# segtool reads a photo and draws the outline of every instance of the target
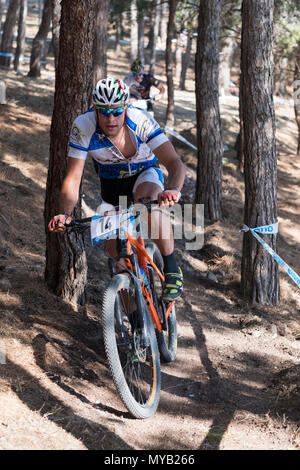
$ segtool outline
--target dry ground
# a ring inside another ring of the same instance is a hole
[[[133,420],[120,403],[107,368],[102,344],[99,317],[101,294],[109,279],[104,252],[100,245],[92,250],[87,241],[89,269],[88,304],[81,308],[65,303],[46,290],[43,279],[45,260],[43,209],[49,150],[49,134],[53,100],[54,78],[51,62],[37,81],[0,70],[0,79],[5,79],[7,87],[7,105],[1,105],[0,210],[0,363],[0,449],[245,449],[299,449],[300,343],[299,311],[300,303],[299,290],[283,272],[280,276],[281,302],[278,307],[252,307],[240,298],[238,289],[242,238],[240,230],[243,220],[243,176],[237,169],[233,147],[238,127],[238,104],[234,96],[220,99],[225,144],[230,148],[225,154],[223,196],[224,220],[205,227],[205,247],[200,251],[186,251],[183,242],[177,244],[177,252],[185,273],[185,292],[177,307],[179,328],[178,355],[176,362],[162,367],[162,389],[160,406],[156,415],[148,421]],[[279,251],[284,260],[300,273],[299,245],[300,241],[299,202],[300,160],[295,156],[297,131],[292,106],[276,105],[279,182],[278,202],[280,230]],[[176,130],[196,145],[195,104],[192,79],[184,92],[176,91]],[[189,168],[183,193],[186,202],[192,201],[195,185],[196,152],[174,139],[174,145]],[[87,215],[97,207],[100,187],[89,162],[85,173],[84,210]],[[110,50],[109,72],[123,76],[129,67],[125,52],[116,60]],[[163,124],[166,100],[156,105],[156,118]],[[162,61],[156,73],[164,80]]]

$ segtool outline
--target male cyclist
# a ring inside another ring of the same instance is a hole
[[[75,119],[72,127],[69,146],[67,172],[61,188],[59,200],[59,213],[50,220],[48,227],[51,232],[63,232],[66,228],[64,224],[71,221],[71,215],[77,201],[87,153],[93,158],[101,183],[102,204],[107,203],[115,206],[119,204],[119,196],[127,196],[130,201],[138,202],[142,198],[157,199],[161,205],[172,205],[179,200],[186,170],[170,141],[166,137],[155,120],[146,112],[129,105],[129,88],[120,80],[111,77],[101,80],[96,84],[92,95],[93,107]],[[163,295],[165,301],[173,301],[181,295],[183,282],[182,273],[177,264],[174,254],[174,241],[171,229],[169,238],[163,238],[163,229],[166,223],[160,211],[154,211],[149,218],[151,233],[158,233],[156,241],[164,260],[165,285]],[[158,163],[164,164],[168,172],[168,188],[164,189],[163,176]],[[115,241],[111,240],[105,243],[111,255],[115,256]]]
[[[143,73],[144,65],[140,59],[136,59],[131,66],[131,73],[125,76],[124,81],[129,87],[130,93],[130,102],[132,103],[136,100],[146,100],[150,98],[152,99],[147,102],[147,111],[153,113],[153,106],[151,100],[154,100],[156,101],[161,99],[165,91],[164,87],[159,80],[158,80],[152,75]],[[159,93],[153,96],[150,93],[151,88],[152,86],[156,87],[159,91]]]

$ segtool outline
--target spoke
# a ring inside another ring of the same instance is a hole
[[[123,295],[119,295],[119,312],[116,312],[116,318],[120,318],[115,323],[116,342],[118,349],[121,366],[130,392],[135,400],[139,403],[143,405],[146,403],[151,392],[152,374],[152,360],[147,360],[147,347],[141,347],[141,339],[137,330],[134,335],[127,313],[125,294]]]
[[[136,378],[137,386],[136,386],[138,394],[140,397],[139,403],[140,401],[140,403],[144,403],[145,402],[140,386],[137,384],[139,384],[139,380],[138,379],[136,370],[134,369],[135,374]],[[140,369],[140,363],[138,363],[137,366],[138,369]]]

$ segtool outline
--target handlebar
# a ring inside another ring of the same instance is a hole
[[[141,205],[141,204],[145,206],[145,210],[149,211],[151,206],[158,204],[158,200],[149,201],[150,197],[140,198],[140,200],[136,203],[132,204],[128,209],[121,209],[120,206],[114,206],[114,209],[107,211],[100,215],[104,216],[112,214],[125,213],[132,210],[137,206]],[[87,217],[89,218],[78,219],[74,219],[68,224],[64,224],[69,231],[75,230],[82,232],[89,228],[89,225],[93,217]],[[139,209],[133,217],[137,218],[141,212]]]

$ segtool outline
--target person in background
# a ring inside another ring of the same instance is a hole
[[[161,99],[164,94],[165,89],[161,82],[152,75],[143,73],[144,65],[140,59],[135,59],[131,66],[131,73],[125,76],[124,83],[129,87],[130,93],[130,101],[134,106],[134,101],[139,100],[147,100],[147,111],[153,115],[153,108],[152,101],[156,101]],[[155,95],[151,95],[151,89],[152,85],[158,89],[159,93]]]

